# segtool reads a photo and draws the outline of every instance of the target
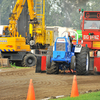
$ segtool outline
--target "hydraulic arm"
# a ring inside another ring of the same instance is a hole
[[[19,18],[24,6],[26,0],[17,0],[17,1],[11,14],[10,13],[9,22],[9,32],[11,37],[16,37],[17,35],[17,38],[19,34],[17,28],[17,21]]]

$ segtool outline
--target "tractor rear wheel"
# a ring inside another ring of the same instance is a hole
[[[24,58],[23,57],[22,66],[27,67],[31,67],[36,65],[37,61],[36,57],[32,54],[26,54]]]
[[[76,57],[74,56],[72,56],[71,61],[70,68],[74,70],[76,66]]]
[[[89,48],[87,47],[82,47],[81,52],[76,54],[76,74],[79,75],[87,75],[89,72],[89,67],[90,63],[89,65],[90,60],[89,55]]]
[[[53,54],[53,46],[49,46],[47,51],[47,55],[48,55],[52,56]]]
[[[50,61],[53,54],[53,46],[49,46],[47,51],[46,62],[46,67],[49,68],[50,68],[51,64],[51,62]]]
[[[47,55],[46,58],[46,67],[49,68],[51,67],[51,62],[50,59],[51,61],[51,56],[49,55]]]
[[[49,74],[58,74],[59,72],[59,70],[58,63],[57,63],[53,61],[52,60],[50,68],[47,67],[46,73]]]

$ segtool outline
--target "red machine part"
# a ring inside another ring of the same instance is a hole
[[[46,56],[41,55],[37,55],[37,60],[36,69],[36,73],[40,73],[41,72],[46,71]]]
[[[82,45],[83,47],[86,46],[91,50],[89,51],[93,51],[94,52],[92,56],[93,56],[94,60],[92,61],[94,61],[94,65],[93,66],[95,72],[100,72],[100,57],[97,57],[97,53],[99,49],[100,51],[100,11],[84,11],[83,15],[82,19],[83,17],[81,25],[82,33],[82,38],[83,42]]]
[[[41,71],[46,71],[46,56],[42,56],[41,63]]]
[[[84,11],[82,23],[82,38],[83,42],[82,46],[85,46],[87,43],[87,46],[91,49],[100,49],[100,29],[99,25],[100,19],[100,11]],[[93,28],[92,24],[93,26],[93,22],[96,26],[97,24],[97,27]]]
[[[94,57],[94,71],[96,72],[100,72],[100,57]]]

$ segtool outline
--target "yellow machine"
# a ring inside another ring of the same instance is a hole
[[[30,8],[30,9],[33,9],[33,6],[35,7],[35,11],[36,13],[33,15],[31,14],[35,12],[33,10],[31,12],[31,13],[29,13],[31,21],[30,22],[29,29],[29,33],[30,33],[32,38],[31,39],[30,43],[32,44],[30,44],[33,48],[37,48],[35,47],[39,48],[43,48],[44,47],[45,48],[52,45],[53,43],[53,31],[47,30],[46,31],[45,20],[45,0],[34,0],[34,6],[33,3],[28,5]],[[34,16],[35,14],[36,18],[34,18]],[[36,19],[38,21],[36,24]]]
[[[8,28],[10,37],[19,37],[17,36],[21,35],[26,38],[26,43],[29,44],[30,44],[31,49],[38,49],[47,48],[47,47],[52,45],[53,43],[53,31],[47,30],[46,31],[45,20],[45,0],[17,0],[17,1],[13,10],[11,14],[10,13],[9,22],[9,26]],[[5,33],[3,34],[7,34],[9,33]],[[30,20],[28,20],[29,18],[30,17]],[[35,11],[34,9],[35,7]],[[26,14],[28,13],[28,15]],[[30,16],[28,17],[26,16]]]
[[[26,41],[24,37],[0,37],[0,51],[5,52],[9,52],[16,51],[14,52],[27,51],[31,51],[30,46],[25,44],[25,40]]]
[[[27,0],[17,0],[16,4],[11,14],[10,13],[9,22],[9,26],[5,26],[4,29],[4,33],[3,34],[7,37],[0,37],[0,50],[3,51],[12,51],[12,49],[17,52],[20,51],[31,51],[30,46],[28,45],[26,45],[26,41],[24,37],[19,36],[18,30],[17,27],[17,20],[18,20],[23,9],[24,5],[26,1]],[[28,0],[28,2],[31,2],[31,0]],[[9,47],[10,45],[10,49]]]
[[[31,45],[31,48],[36,48],[34,49],[41,48],[46,48],[51,45],[53,44],[53,32],[45,29],[45,0],[34,0],[34,3],[33,0],[17,0],[17,1],[11,14],[10,13],[9,21],[9,25],[4,28],[3,35],[4,36],[0,37],[0,50],[3,58],[7,58],[13,63],[15,63],[15,65],[24,66],[32,66],[36,65],[36,56],[29,51],[31,51],[30,47]],[[34,6],[35,8],[35,13],[34,10]]]
[[[32,0],[17,0],[16,4],[11,14],[10,13],[9,22],[9,26],[7,27],[5,27],[4,33],[2,37],[0,37],[0,48],[1,54],[3,58],[8,58],[11,62],[17,64],[15,65],[26,66],[31,66],[29,67],[36,65],[36,57],[32,54],[31,53],[30,45],[28,45],[27,46],[25,37],[21,37],[21,36],[18,31],[18,25],[17,23],[19,19],[25,4],[28,3],[28,4],[32,2]],[[30,13],[30,9],[29,7],[29,11]]]

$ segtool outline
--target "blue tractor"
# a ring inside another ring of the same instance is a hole
[[[46,73],[49,74],[57,74],[59,73],[59,69],[64,70],[68,69],[71,70],[71,69],[75,70],[75,67],[76,63],[74,51],[75,47],[73,44],[73,47],[70,41],[69,37],[57,37],[55,42],[54,47],[52,46],[49,47],[47,51],[46,67]]]

